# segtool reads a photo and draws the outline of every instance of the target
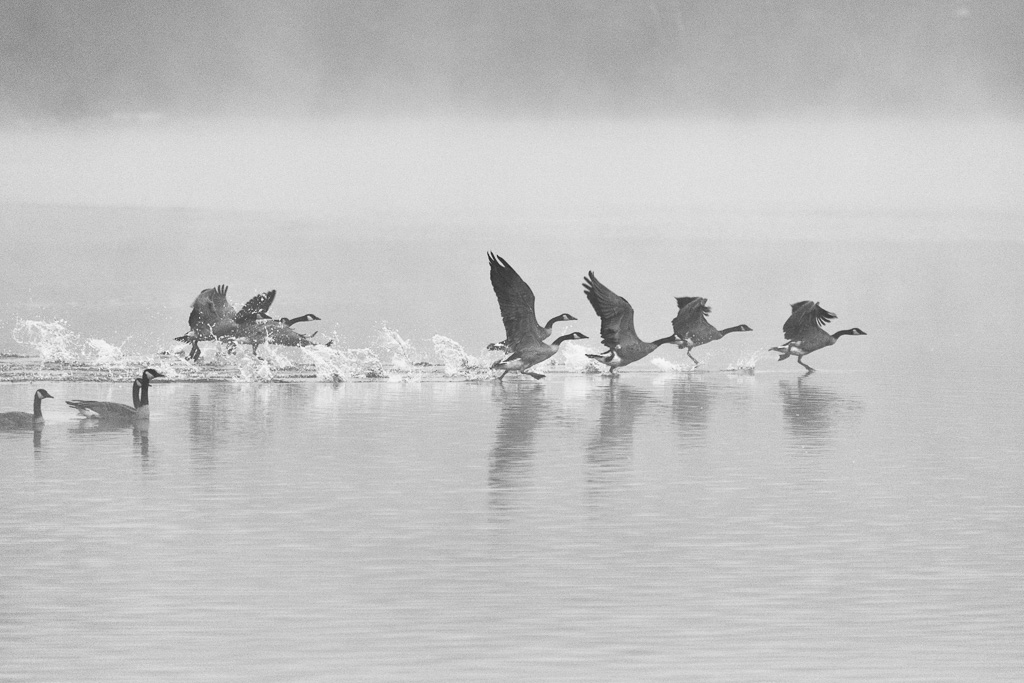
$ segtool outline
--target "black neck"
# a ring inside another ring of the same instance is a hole
[[[831,335],[835,340],[842,336],[852,334],[853,332],[852,328],[850,329],[838,331]]]
[[[148,400],[149,378],[144,375],[141,382],[141,386],[139,403],[139,407],[146,406],[148,405]]]
[[[677,341],[676,335],[671,335],[661,339],[656,340],[652,342],[655,346],[659,346],[668,343]]]
[[[140,392],[141,382],[133,382],[132,393],[133,406],[137,409],[140,407],[141,403]]]
[[[723,335],[743,330],[745,326],[741,325],[736,326],[723,329],[719,331]]]
[[[37,392],[34,397],[33,411],[33,415],[34,419],[38,419],[42,417],[41,404],[43,397]]]
[[[552,346],[559,346],[563,342],[570,339],[576,339],[572,334],[568,334],[557,338],[552,342]]]
[[[547,329],[551,329],[553,327],[554,323],[559,322],[560,322],[562,317],[558,316],[551,319],[546,323],[544,327]]]

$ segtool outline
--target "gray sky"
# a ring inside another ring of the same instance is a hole
[[[9,119],[40,116],[64,118],[145,113],[206,114],[468,113],[509,115],[650,114],[746,115],[808,112],[1020,113],[1024,102],[1024,5],[1016,0],[791,0],[727,0],[577,1],[553,0],[420,2],[416,1],[216,0],[171,3],[166,0],[5,0],[0,6],[0,114]]]

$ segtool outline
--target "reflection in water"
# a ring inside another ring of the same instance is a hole
[[[623,469],[632,452],[634,437],[634,424],[646,401],[650,400],[649,394],[631,388],[614,379],[599,394],[602,400],[597,433],[589,445],[587,456],[588,463],[606,469]]]
[[[834,391],[815,385],[819,379],[808,374],[793,381],[780,381],[779,388],[783,414],[787,429],[795,443],[795,451],[814,455],[835,448],[835,419],[838,406],[849,402]]]
[[[683,447],[696,447],[703,444],[707,430],[709,409],[712,399],[712,395],[705,380],[688,375],[674,379],[672,386],[671,408],[673,417],[681,432],[681,439]]]
[[[133,425],[133,444],[141,457],[144,466],[148,465],[149,447],[149,422],[145,421]]]
[[[491,508],[497,510],[507,510],[512,507],[511,494],[515,488],[522,486],[527,476],[535,453],[534,436],[537,425],[550,408],[544,397],[542,385],[518,382],[507,385],[500,383],[496,386],[494,400],[500,403],[501,408],[495,432],[495,443],[490,453],[488,483]]]
[[[69,436],[76,438],[91,434],[110,433],[114,432],[132,430],[132,443],[136,452],[143,457],[143,465],[148,464],[149,446],[149,420],[136,421],[131,419],[102,419],[85,418],[77,421],[68,431]]]

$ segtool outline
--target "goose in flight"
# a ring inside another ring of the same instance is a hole
[[[23,429],[37,427],[41,427],[45,422],[42,414],[41,407],[42,400],[48,398],[55,398],[44,389],[38,389],[34,394],[33,409],[33,413],[19,412],[16,411],[0,413],[0,429]]]
[[[70,406],[78,410],[81,415],[87,418],[106,420],[127,421],[148,419],[150,414],[148,391],[151,379],[165,376],[152,368],[147,368],[140,377],[134,380],[132,390],[133,406],[112,402],[85,400],[70,400],[65,402]]]
[[[226,294],[228,288],[225,284],[203,290],[194,301],[189,319],[190,332],[174,340],[191,343],[192,347],[188,356],[188,360],[199,360],[201,353],[198,344],[202,341],[225,339],[230,340],[237,332],[240,325],[257,320],[270,318],[267,312],[276,295],[276,290],[271,290],[253,297],[237,312],[227,299]]]
[[[249,321],[239,325],[232,337],[232,341],[250,343],[255,354],[260,344],[270,344],[301,347],[315,344],[312,339],[316,332],[307,336],[290,327],[293,323],[321,319],[311,314],[307,314],[298,318],[290,319],[260,319]],[[333,344],[332,340],[327,342],[325,346]]]
[[[832,334],[825,332],[821,326],[835,319],[837,315],[822,308],[817,301],[800,301],[792,305],[792,313],[783,326],[784,337],[788,340],[785,344],[770,349],[781,353],[779,361],[784,360],[792,355],[797,357],[797,362],[808,370],[808,374],[815,370],[802,361],[802,357],[817,350],[833,345],[842,335],[863,335],[867,334],[857,327],[838,331]]]
[[[504,371],[498,379],[502,380],[508,372],[514,370],[537,379],[543,379],[545,375],[529,371],[530,368],[548,359],[556,353],[561,343],[568,340],[587,339],[582,333],[574,332],[558,337],[550,344],[543,341],[533,331],[525,330],[522,335],[518,335],[507,344],[511,349],[511,353],[505,358],[494,363],[491,368]]]
[[[601,338],[608,350],[602,354],[587,354],[587,356],[607,365],[614,374],[614,369],[628,365],[645,357],[664,344],[677,341],[675,334],[650,342],[643,341],[637,336],[634,325],[634,310],[627,300],[615,293],[597,280],[594,274],[591,270],[584,279],[584,289],[586,296],[601,319]]]
[[[491,283],[498,300],[499,306],[506,332],[506,339],[502,342],[489,344],[487,348],[493,350],[513,351],[512,345],[513,333],[521,334],[528,324],[532,324],[538,339],[542,341],[548,338],[553,332],[553,325],[558,322],[577,320],[572,315],[565,313],[550,319],[543,327],[538,323],[535,312],[535,296],[530,287],[506,261],[492,252],[488,252]]]
[[[750,327],[744,324],[718,330],[707,321],[707,315],[712,311],[707,305],[707,299],[700,297],[676,297],[679,312],[672,322],[675,334],[678,339],[677,346],[685,350],[690,359],[694,362],[694,369],[700,364],[690,353],[693,348],[722,338],[726,334],[742,331],[753,331]]]

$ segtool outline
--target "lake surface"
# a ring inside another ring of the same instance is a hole
[[[635,373],[619,377],[553,374],[543,382],[420,381],[416,382],[155,383],[150,425],[107,429],[81,421],[55,401],[46,405],[47,424],[40,432],[0,433],[0,576],[0,670],[5,680],[335,680],[600,680],[697,678],[703,680],[1013,680],[1024,670],[1022,431],[1019,420],[1021,374],[957,371],[930,378],[863,372]],[[127,391],[126,385],[50,381],[55,397],[105,397]],[[0,383],[0,406],[18,404],[31,387]],[[958,383],[958,400],[946,401],[943,388]]]
[[[97,227],[95,240],[74,251],[41,252],[66,210],[16,211],[36,229],[3,253],[5,300],[0,345],[25,357],[0,359],[0,410],[28,410],[36,386],[51,391],[43,429],[0,434],[0,680],[143,680],[1019,680],[1024,674],[1024,422],[1024,374],[1016,360],[1024,321],[1020,244],[1013,241],[697,240],[656,233],[613,249],[589,240],[350,239],[306,227],[262,227],[237,261],[196,249],[202,226],[180,213],[156,216],[181,232],[142,233],[136,212],[106,230],[91,210],[77,217]],[[694,351],[703,364],[694,372],[680,350],[668,347],[614,379],[592,372],[582,353],[598,348],[597,322],[581,293],[581,277],[589,269],[634,304],[642,338],[666,335],[677,295],[707,295],[719,327],[747,323],[755,329]],[[224,281],[234,302],[277,286],[282,316],[317,311],[333,347],[228,355],[208,345],[201,365],[190,365],[171,337],[187,330],[188,304],[199,290]],[[486,272],[486,248],[504,255],[534,287],[542,317],[571,311],[590,340],[566,348],[541,382],[515,376],[494,382],[484,345],[503,335]],[[808,357],[812,375],[770,353],[793,301],[812,297],[841,316],[829,329],[857,326],[868,332]],[[82,422],[64,399],[130,401],[130,379],[150,365],[168,375],[152,386],[150,423],[120,427]],[[210,239],[221,255],[243,232],[223,225]],[[906,217],[860,217],[877,233]]]

